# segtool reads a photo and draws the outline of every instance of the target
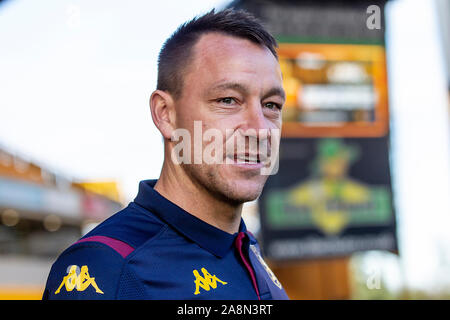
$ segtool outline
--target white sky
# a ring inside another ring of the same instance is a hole
[[[172,1],[155,1],[57,0],[36,1],[30,0],[10,0],[0,7],[0,143],[63,175],[80,179],[114,179],[120,182],[127,201],[134,198],[140,180],[158,177],[162,162],[162,140],[151,120],[148,104],[149,97],[156,84],[156,57],[163,42],[179,24],[226,1]],[[450,283],[450,271],[443,272],[440,257],[450,258],[450,185],[449,128],[444,64],[437,31],[436,17],[432,0],[398,0],[390,2],[387,14],[388,32],[387,36],[392,130],[392,158],[393,180],[399,225],[400,247],[402,255],[401,265],[389,262],[378,268],[387,268],[383,275],[392,282],[399,281],[399,274],[411,285],[435,289],[439,283]]]
[[[156,7],[154,1],[135,1],[131,3],[122,1],[86,0],[65,1],[59,0],[34,1],[28,0],[10,0],[0,10],[0,142],[64,175],[81,179],[117,179],[121,184],[127,200],[134,198],[140,180],[158,177],[162,162],[162,140],[151,120],[148,104],[148,100],[156,85],[156,62],[158,52],[164,40],[184,21],[209,10],[224,1],[160,1]]]
[[[392,165],[394,192],[398,216],[400,244],[406,281],[416,286],[433,288],[444,283],[450,284],[449,262],[450,252],[450,161],[449,152],[450,140],[448,104],[443,53],[440,46],[435,7],[433,1],[414,0],[410,1],[393,1],[387,13],[388,26],[387,45],[390,88]],[[447,270],[441,270],[441,259],[447,259]]]

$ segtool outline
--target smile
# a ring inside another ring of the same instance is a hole
[[[259,169],[264,167],[268,158],[266,156],[262,156],[258,154],[236,154],[232,155],[227,155],[225,164],[229,164],[248,169]]]

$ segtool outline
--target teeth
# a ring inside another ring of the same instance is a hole
[[[252,162],[256,162],[258,161],[258,157],[256,156],[237,156],[237,159],[243,161]]]
[[[232,161],[232,162],[247,163],[258,163],[262,162],[259,158],[258,160],[258,155],[249,156],[241,155],[229,155],[226,157]]]

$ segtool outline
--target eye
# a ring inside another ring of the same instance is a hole
[[[226,98],[221,98],[216,101],[222,103],[224,104],[229,105],[230,105],[236,102],[237,101],[233,98],[229,97],[224,97]]]
[[[264,107],[269,109],[272,110],[276,109],[281,110],[281,108],[282,108],[280,104],[272,102],[269,102],[264,104]]]

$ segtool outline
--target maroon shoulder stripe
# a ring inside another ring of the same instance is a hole
[[[133,250],[134,252],[134,248],[122,241],[112,238],[104,236],[92,236],[90,237],[84,238],[76,242],[75,244],[86,242],[99,242],[109,246],[110,247],[120,254],[123,258],[126,258]]]

